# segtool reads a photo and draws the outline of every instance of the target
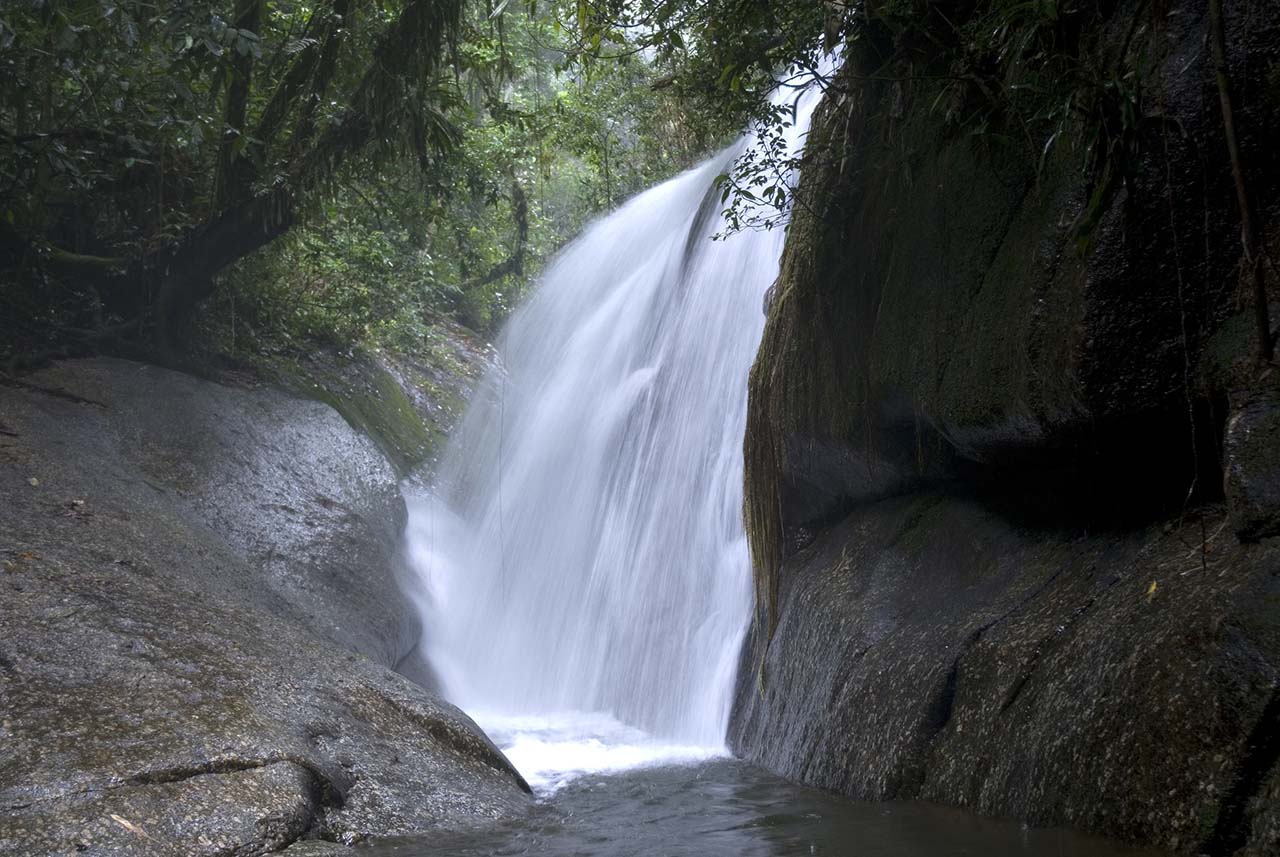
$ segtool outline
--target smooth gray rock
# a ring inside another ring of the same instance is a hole
[[[315,837],[350,843],[372,836],[482,823],[523,812],[529,802],[518,774],[466,716],[389,669],[416,643],[417,623],[396,587],[394,565],[403,510],[394,473],[375,448],[326,406],[269,390],[238,390],[126,361],[94,360],[67,363],[0,388],[0,747],[0,854],[260,854]]]

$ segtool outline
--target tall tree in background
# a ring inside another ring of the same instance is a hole
[[[378,5],[352,0],[333,0],[315,5],[251,0],[158,7],[133,0],[48,0],[7,8],[0,30],[4,50],[0,105],[5,153],[0,181],[0,262],[8,280],[24,278],[51,289],[60,274],[78,289],[92,289],[101,309],[121,319],[118,328],[149,326],[163,346],[177,323],[209,292],[217,273],[285,232],[294,224],[308,195],[332,181],[350,158],[407,150],[428,167],[456,138],[442,110],[446,95],[435,83],[459,24],[462,0],[414,0]]]
[[[786,33],[812,30],[809,5],[730,0],[693,4],[394,0],[376,5],[357,0],[205,0],[158,7],[135,0],[37,0],[0,6],[0,355],[83,348],[131,349],[170,344],[189,319],[210,321],[226,306],[244,329],[344,344],[429,325],[441,310],[482,331],[496,327],[546,259],[590,218],[692,163],[732,136],[766,97],[773,66],[803,52]]]

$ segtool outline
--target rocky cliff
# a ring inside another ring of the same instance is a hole
[[[740,753],[790,777],[864,798],[927,798],[1050,824],[1069,824],[1190,853],[1273,853],[1280,842],[1280,695],[1280,530],[1279,373],[1254,362],[1249,298],[1240,289],[1239,220],[1202,3],[1091,3],[1071,36],[1098,67],[1138,69],[1142,81],[1121,100],[1139,112],[1078,114],[1059,129],[1061,137],[993,133],[955,122],[949,76],[908,64],[901,34],[870,32],[854,45],[815,122],[784,259],[752,379],[747,454],[747,511],[761,611],[743,662],[730,740]],[[1236,91],[1240,149],[1260,223],[1275,224],[1280,211],[1274,141],[1280,120],[1280,16],[1256,3],[1225,2],[1229,69]],[[1123,138],[1106,163],[1089,159],[1090,144]],[[959,23],[975,4],[952,4]]]

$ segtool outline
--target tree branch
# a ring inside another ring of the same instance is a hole
[[[517,242],[515,250],[507,259],[491,268],[486,274],[463,286],[463,290],[470,290],[487,285],[509,276],[523,275],[528,236],[528,211],[527,198],[521,185],[512,171],[511,178],[511,192],[513,215],[517,228]]]
[[[100,279],[124,273],[128,265],[128,259],[124,257],[106,257],[77,253],[52,246],[48,251],[46,259],[50,267],[64,275]]]
[[[267,191],[227,207],[163,257],[159,265],[160,283],[156,304],[157,337],[162,350],[166,349],[174,322],[211,292],[213,277],[234,262],[283,235],[295,223],[300,195],[331,177],[346,158],[374,142],[390,139],[400,121],[412,111],[421,109],[410,90],[412,81],[424,81],[438,68],[446,35],[456,25],[461,3],[457,0],[409,0],[396,20],[380,38],[372,64],[346,102],[350,105],[341,120],[333,124],[304,152],[294,156],[287,176]]]
[[[225,130],[219,153],[215,182],[216,208],[222,209],[247,193],[252,177],[252,169],[247,169],[243,155],[243,137],[246,132],[247,108],[250,94],[254,57],[252,52],[246,52],[235,57],[231,63],[232,77],[227,89],[225,109]],[[257,35],[261,28],[263,0],[236,0],[235,28]]]

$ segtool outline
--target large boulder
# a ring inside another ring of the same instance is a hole
[[[744,652],[729,742],[741,756],[788,777],[865,800],[924,799],[1047,825],[1065,824],[1186,853],[1275,853],[1280,739],[1280,539],[1242,546],[1232,536],[1221,506],[1172,525],[1111,534],[1026,530],[983,502],[938,492],[923,492],[862,507],[790,559],[785,570],[777,630],[767,647],[757,630]]]
[[[466,716],[391,670],[418,642],[418,620],[395,581],[404,508],[394,470],[376,446],[327,406],[269,389],[239,389],[124,360],[73,361],[0,386],[0,561],[0,733],[0,853],[261,854],[310,837],[353,843],[366,837],[485,822],[525,811],[527,796],[520,776]]]
[[[946,119],[952,77],[913,72],[909,63],[883,70],[884,57],[900,46],[855,42],[828,96],[815,114],[782,267],[752,379],[746,457],[750,533],[757,556],[776,557],[788,529],[837,518],[853,504],[968,469],[1087,468],[1099,454],[1160,474],[1195,441],[1206,443],[1221,415],[1209,412],[1219,391],[1203,390],[1197,371],[1209,339],[1240,311],[1238,211],[1208,50],[1206,4],[1177,1],[1154,20],[1151,4],[1127,0],[1102,7],[1079,36],[1089,63],[1105,65],[1126,51],[1142,70],[1139,108],[1152,114],[1129,119],[1130,145],[1107,166],[1118,178],[1110,202],[1088,214],[1101,178],[1081,154],[1107,129],[1076,119],[1051,138],[1043,125],[983,135]],[[1280,219],[1280,177],[1272,145],[1280,122],[1280,16],[1252,14],[1248,3],[1225,0],[1231,72],[1261,93],[1240,103],[1241,146],[1261,223]],[[1190,425],[1188,400],[1194,400],[1200,426]],[[1185,493],[1186,479],[1168,490]]]
[[[862,33],[814,118],[782,265],[751,380],[745,455],[745,508],[761,607],[742,666],[730,737],[737,752],[789,777],[866,799],[919,797],[1049,824],[1067,824],[1186,852],[1271,854],[1277,842],[1280,650],[1280,506],[1277,397],[1253,356],[1255,323],[1240,287],[1240,220],[1210,54],[1206,3],[1089,3],[1033,31],[1080,46],[1081,64],[1061,82],[1016,79],[1082,107],[1054,129],[1011,121],[971,86],[975,54],[937,50],[1015,7],[927,0],[894,25]],[[1242,157],[1259,224],[1280,223],[1280,176],[1273,148],[1280,121],[1280,18],[1242,0],[1223,0]],[[910,44],[917,23],[937,19],[939,40]],[[947,116],[988,116],[996,134]]]

